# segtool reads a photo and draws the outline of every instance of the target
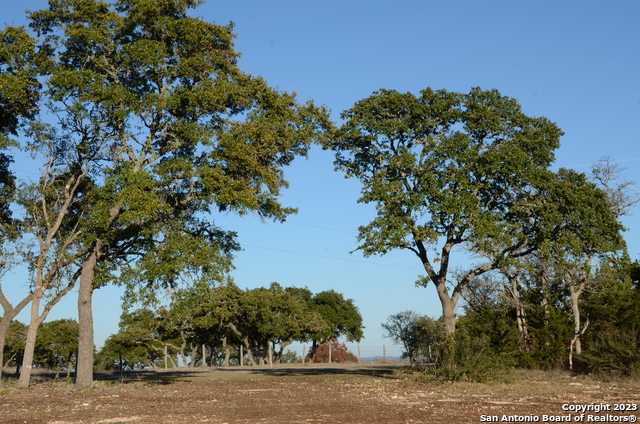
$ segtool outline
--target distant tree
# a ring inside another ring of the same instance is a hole
[[[157,368],[163,359],[164,346],[159,337],[158,330],[160,323],[160,318],[152,311],[144,308],[131,312],[126,312],[121,315],[118,333],[107,338],[104,345],[98,353],[96,362],[103,368],[118,366],[121,353],[125,366],[131,369],[150,367]],[[171,357],[177,350],[169,350]]]
[[[311,305],[312,309],[318,311],[324,321],[328,324],[329,332],[325,333],[316,332],[312,339],[315,341],[324,342],[331,338],[337,338],[344,336],[348,342],[359,342],[363,337],[363,327],[362,317],[352,299],[345,299],[343,295],[333,290],[319,292],[311,297]]]
[[[39,366],[51,369],[65,369],[69,375],[76,358],[78,342],[78,321],[71,319],[61,319],[43,323],[38,333],[35,349],[35,363]]]
[[[282,356],[280,359],[280,363],[289,364],[293,364],[300,363],[302,362],[302,358],[298,356],[296,352],[289,350],[287,350]]]
[[[241,298],[240,309],[241,314],[231,320],[239,338],[244,339],[248,353],[257,355],[261,364],[267,360],[270,345],[275,359],[279,360],[285,348],[296,340],[304,340],[311,334],[322,334],[327,332],[330,327],[319,312],[308,307],[307,303],[301,298],[284,289],[278,283],[272,283],[269,288],[259,288],[246,291],[245,295]]]
[[[471,280],[513,259],[530,253],[535,247],[531,242],[534,221],[528,212],[537,195],[535,188],[546,180],[562,131],[547,119],[526,116],[516,100],[501,95],[498,91],[475,88],[465,94],[427,88],[416,95],[381,89],[343,113],[344,124],[324,147],[336,151],[336,166],[350,177],[360,179],[363,187],[360,202],[376,204],[377,215],[370,223],[359,228],[358,247],[366,256],[386,253],[395,249],[406,249],[416,254],[427,275],[417,283],[423,286],[433,283],[442,306],[444,327],[449,335],[455,331],[455,309],[463,289]],[[455,249],[462,247],[491,259],[474,265],[449,289],[450,265]]]
[[[341,343],[340,344],[336,338],[332,338],[321,344],[314,346],[310,349],[309,356],[314,363],[327,363],[331,360],[331,363],[340,363],[357,362],[358,358],[349,351],[345,344]]]
[[[2,361],[2,365],[5,367],[9,366],[12,362],[16,363],[18,371],[20,369],[22,352],[24,352],[25,342],[27,330],[27,326],[19,321],[13,320],[8,328],[5,339]]]
[[[420,316],[416,312],[407,310],[390,316],[388,317],[386,322],[381,324],[385,332],[384,337],[391,338],[395,344],[401,344],[404,349],[402,356],[408,358],[412,366],[415,357],[417,348],[415,327]]]
[[[432,346],[442,341],[444,336],[444,330],[441,321],[434,320],[426,316],[422,316],[413,311],[404,311],[389,316],[386,323],[382,323],[382,327],[386,331],[385,336],[391,338],[394,343],[402,345],[404,349],[402,357],[408,358],[412,367],[417,356],[432,357]]]

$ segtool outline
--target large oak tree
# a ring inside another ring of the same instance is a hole
[[[530,252],[535,245],[537,221],[530,213],[539,185],[547,178],[562,131],[546,118],[526,116],[515,99],[503,96],[497,91],[474,88],[467,94],[427,88],[417,95],[389,90],[379,90],[341,114],[345,121],[334,139],[324,146],[336,152],[336,167],[344,171],[346,176],[359,179],[363,187],[360,202],[376,205],[377,215],[370,223],[359,228],[358,247],[365,255],[384,254],[397,248],[415,252],[426,272],[418,283],[425,286],[432,281],[442,305],[444,327],[449,334],[455,331],[455,308],[464,287],[474,278]],[[456,248],[465,258],[463,249],[492,259],[474,264],[452,282],[450,268]]]
[[[185,268],[221,272],[228,268],[232,234],[217,227],[213,219],[217,210],[259,214],[262,218],[283,219],[295,209],[284,207],[277,200],[280,190],[287,185],[282,170],[297,156],[306,154],[309,144],[318,138],[329,125],[326,111],[311,104],[299,105],[293,95],[270,88],[263,79],[241,72],[233,45],[232,25],[220,26],[189,15],[188,11],[202,2],[197,0],[119,0],[112,2],[92,0],[50,0],[48,9],[30,13],[31,27],[40,38],[37,51],[47,56],[49,62],[40,79],[44,87],[42,91],[61,132],[57,151],[64,155],[69,145],[79,157],[93,157],[89,169],[80,176],[91,185],[70,194],[75,207],[77,236],[73,246],[80,260],[78,301],[80,336],[76,388],[90,387],[93,383],[93,319],[91,306],[94,289],[109,281],[123,263],[139,265],[134,280],[174,284]],[[71,163],[69,172],[77,171]]]

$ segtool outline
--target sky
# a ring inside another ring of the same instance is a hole
[[[217,24],[235,23],[235,49],[242,53],[239,63],[242,71],[265,78],[270,85],[288,92],[296,92],[301,103],[310,99],[331,109],[333,119],[339,123],[341,112],[381,88],[415,93],[427,87],[467,93],[473,87],[498,90],[504,95],[518,99],[526,115],[547,117],[564,131],[554,168],[564,167],[587,173],[599,159],[608,156],[624,169],[624,179],[640,183],[640,77],[640,3],[634,0],[604,1],[497,0],[423,1],[328,0],[320,2],[286,0],[208,1],[190,13]],[[401,349],[384,336],[381,324],[391,315],[407,309],[436,318],[442,313],[433,285],[417,289],[413,283],[424,272],[415,254],[402,250],[379,257],[365,258],[355,251],[357,227],[368,223],[375,215],[374,206],[357,203],[361,186],[333,169],[333,154],[314,147],[307,158],[300,158],[285,171],[290,187],[283,194],[281,203],[299,210],[284,223],[263,222],[257,217],[216,216],[216,222],[225,229],[236,231],[243,250],[237,254],[232,275],[239,287],[255,288],[277,282],[284,286],[306,286],[314,292],[333,289],[354,300],[363,317],[365,338],[360,343],[362,357],[382,355],[384,345],[388,356],[400,355]],[[109,286],[95,292],[94,307],[97,346],[117,330],[121,290]],[[0,22],[17,26],[26,23],[24,9],[36,10],[46,7],[46,0],[26,0],[0,3]],[[628,230],[625,234],[631,259],[640,259],[640,210],[622,221]],[[53,310],[49,319],[76,318],[75,299],[71,296]],[[466,261],[464,251],[454,251],[452,261],[462,266]],[[355,354],[358,346],[348,344]]]

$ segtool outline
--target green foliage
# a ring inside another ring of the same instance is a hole
[[[38,366],[53,369],[65,369],[70,372],[75,359],[78,346],[78,321],[70,319],[61,319],[43,323],[40,327],[36,338],[35,353],[35,362]]]
[[[36,40],[30,36],[24,27],[19,28],[7,26],[0,33],[0,147],[5,148],[8,141],[7,134],[17,134],[22,120],[33,118],[36,114],[41,85],[37,78],[38,70],[40,64],[36,47]]]
[[[621,234],[623,227],[617,220],[605,192],[587,179],[586,175],[572,170],[560,169],[556,175],[549,180],[540,194],[543,201],[539,206],[545,210],[536,213],[541,222],[539,226],[548,231],[540,248],[542,253],[550,256],[564,266],[582,269],[592,256],[619,251],[626,247]]]
[[[268,287],[242,290],[232,283],[217,285],[202,282],[172,292],[170,303],[155,310],[141,309],[122,315],[120,333],[110,337],[99,355],[101,363],[106,366],[112,363],[118,349],[123,348],[127,358],[135,358],[134,364],[157,364],[165,345],[170,355],[181,354],[184,361],[189,355],[192,364],[201,360],[201,346],[206,345],[213,358],[220,358],[230,345],[236,347],[240,343],[261,361],[266,361],[270,345],[274,349],[273,353],[275,362],[287,360],[283,349],[294,341],[322,340],[328,334],[362,334],[362,319],[352,301],[333,291],[323,292],[315,295],[306,288],[284,288],[275,282]],[[320,294],[326,306],[331,299],[337,310],[329,317],[334,321],[327,322],[314,301]]]
[[[589,349],[578,358],[588,370],[599,377],[611,378],[614,377],[630,377],[637,378],[640,374],[640,331],[616,328],[611,328],[606,331],[598,332],[592,339],[589,345]]]
[[[413,311],[404,311],[389,316],[386,322],[381,324],[385,332],[385,337],[391,338],[395,344],[401,344],[404,349],[402,356],[408,358],[412,366],[414,359],[417,355],[424,355],[429,346],[433,344],[432,337],[437,337],[434,333],[431,323],[431,320],[427,317],[422,317]]]
[[[289,350],[287,350],[282,356],[280,359],[280,363],[289,364],[295,364],[300,363],[302,362],[302,358],[298,356],[296,352]]]
[[[598,272],[596,282],[584,296],[584,309],[590,320],[589,330],[585,335],[586,350],[577,360],[584,371],[593,373],[601,377],[637,377],[640,373],[640,294],[633,280],[636,272],[636,264],[627,262],[603,267]]]
[[[122,355],[124,366],[133,369],[157,365],[163,355],[163,346],[158,337],[159,319],[151,310],[142,309],[129,313],[123,313],[120,320],[120,330],[117,334],[110,336],[96,356],[96,363],[100,368],[113,369],[119,366],[120,353]]]
[[[561,131],[545,118],[530,118],[524,115],[515,100],[502,96],[495,90],[485,91],[476,88],[467,94],[425,89],[418,96],[408,93],[403,94],[390,90],[382,90],[357,103],[341,116],[347,120],[334,140],[325,146],[336,151],[336,165],[351,177],[359,178],[363,183],[363,203],[375,202],[379,216],[370,224],[361,228],[359,239],[362,243],[360,247],[367,254],[380,254],[395,248],[409,248],[417,242],[434,243],[441,236],[458,236],[461,240],[476,243],[489,238],[502,238],[514,235],[505,231],[510,215],[521,200],[527,198],[527,188],[544,176],[547,167],[552,161]]]
[[[445,341],[436,346],[434,357],[434,366],[427,368],[425,372],[426,377],[444,381],[462,381],[485,382],[490,381],[509,382],[509,371],[515,364],[513,359],[509,354],[497,352],[492,348],[491,343],[486,335],[472,335],[464,329],[458,329],[454,336],[448,336]]]
[[[427,274],[418,284],[434,283],[442,303],[445,329],[449,334],[455,330],[455,308],[463,287],[474,278],[528,253],[533,249],[536,229],[530,206],[537,198],[536,188],[546,180],[562,131],[548,119],[525,116],[516,100],[501,95],[498,91],[475,88],[465,94],[427,88],[417,95],[382,89],[341,114],[345,122],[325,147],[336,152],[336,167],[363,183],[361,202],[375,204],[377,215],[370,223],[359,228],[358,247],[365,255],[384,254],[393,249],[408,249],[417,255]],[[463,243],[468,250],[491,259],[486,263],[475,266],[462,276],[451,293],[446,286],[452,249]]]
[[[362,318],[358,309],[355,305],[353,299],[345,299],[343,295],[332,290],[328,290],[314,294],[308,303],[310,308],[318,312],[329,328],[329,332],[323,333],[316,331],[313,340],[322,342],[332,338],[338,338],[344,335],[349,342],[355,341],[359,342],[363,337],[363,327]]]
[[[10,324],[6,338],[4,348],[2,361],[2,365],[11,365],[11,361],[17,361],[21,356],[21,352],[24,351],[27,328],[27,326],[20,322],[13,320]]]

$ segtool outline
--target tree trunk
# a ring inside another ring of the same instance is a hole
[[[288,339],[290,340],[282,341],[280,345],[279,350],[275,357],[275,363],[278,364],[281,362],[281,359],[284,353],[284,349],[293,343],[293,339]]]
[[[22,368],[17,386],[25,388],[29,386],[30,378],[34,357],[34,353],[37,334],[38,329],[44,318],[40,316],[39,312],[40,304],[40,300],[43,294],[43,289],[36,296],[35,293],[32,301],[30,321],[26,338],[24,351],[22,361]]]
[[[183,368],[187,368],[188,367],[187,358],[185,353],[186,345],[187,347],[187,342],[182,331],[180,331],[181,340],[182,342],[180,347],[179,348],[179,354],[183,364]]]
[[[519,338],[523,341],[527,339],[528,333],[526,322],[526,313],[519,296],[519,286],[518,281],[516,275],[508,275],[505,273],[509,279],[511,286],[510,291],[514,304],[516,311],[516,321],[518,332]]]
[[[442,308],[443,323],[445,331],[447,335],[454,335],[456,327],[456,322],[455,309],[457,302],[457,297],[451,298],[447,292],[446,286],[444,282],[441,282],[435,285],[441,302]]]
[[[251,350],[249,342],[247,337],[244,338],[244,342],[246,349],[246,354],[248,358],[251,365],[253,366],[257,366],[256,362],[253,356],[252,350]]]
[[[223,348],[225,353],[224,362],[224,366],[227,367],[229,366],[230,352],[230,348],[227,344],[227,337],[224,337],[220,340],[222,340]]]
[[[189,366],[190,368],[194,368],[196,364],[198,354],[198,348],[192,343],[190,343],[190,359]]]
[[[579,355],[582,353],[581,344],[581,338],[582,332],[581,328],[580,315],[580,311],[578,301],[582,290],[578,290],[570,283],[570,289],[571,305],[574,318],[574,337],[572,343],[575,349],[575,353]]]
[[[93,285],[95,270],[98,254],[97,249],[94,249],[84,263],[81,272],[78,296],[78,308],[79,330],[78,353],[75,389],[84,389],[91,388],[93,384],[94,346],[94,336],[92,306]]]

